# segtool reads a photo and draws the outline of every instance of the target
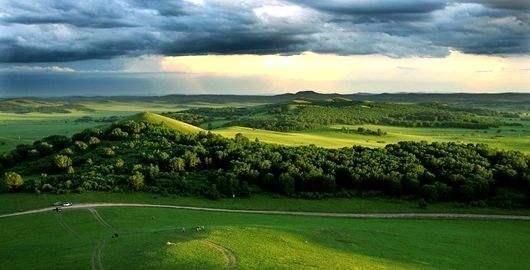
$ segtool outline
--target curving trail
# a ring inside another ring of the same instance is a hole
[[[102,239],[98,240],[95,247],[94,248],[91,259],[91,269],[94,270],[104,270],[104,269],[101,258],[102,250],[103,250],[105,245],[106,245],[106,241],[105,239]],[[113,228],[110,224],[105,221],[97,211],[96,209],[92,208],[87,208],[88,210],[93,216],[100,225],[104,227],[108,228],[112,230]]]
[[[468,219],[491,220],[523,220],[530,221],[530,216],[518,215],[473,214],[439,213],[344,213],[322,212],[281,211],[269,210],[246,210],[234,209],[212,208],[187,206],[169,205],[130,203],[89,203],[73,205],[62,210],[75,209],[81,209],[103,207],[138,207],[175,209],[214,212],[255,214],[274,215],[306,216],[325,217],[359,218],[394,219]],[[25,215],[52,211],[56,207],[48,207],[39,209],[31,210],[0,215],[1,218]]]

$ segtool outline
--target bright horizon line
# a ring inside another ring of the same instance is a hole
[[[377,95],[409,95],[407,94],[416,95],[503,95],[507,94],[522,95],[530,95],[530,90],[526,91],[483,92],[448,91],[413,91],[409,92],[405,91],[393,92],[348,92],[322,92],[315,90],[300,90],[293,92],[293,91],[277,93],[262,94],[258,93],[248,94],[243,93],[239,94],[225,94],[203,93],[196,93],[192,94],[186,93],[169,93],[161,95],[151,94],[139,95],[141,94],[125,95],[37,95],[18,95],[0,96],[0,99],[32,98],[77,98],[75,97],[84,98],[108,98],[131,97],[156,97],[179,96],[226,96],[271,97],[292,94],[294,95],[305,92],[310,92],[322,95],[342,95],[340,96],[357,95],[361,96],[364,95],[368,96]]]

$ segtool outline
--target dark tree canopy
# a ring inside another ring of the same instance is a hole
[[[28,191],[42,190],[58,192],[93,190],[115,191],[126,190],[140,190],[179,194],[198,194],[213,198],[239,196],[247,196],[254,192],[269,192],[308,198],[320,198],[326,196],[352,196],[365,194],[422,199],[429,201],[459,201],[464,202],[485,201],[505,206],[528,205],[530,194],[530,158],[522,153],[513,151],[498,151],[483,145],[446,143],[402,142],[377,149],[358,147],[335,149],[327,149],[313,146],[293,147],[271,145],[249,140],[241,135],[232,140],[206,132],[195,135],[177,133],[164,127],[144,122],[131,122],[117,123],[104,130],[90,129],[74,135],[72,139],[55,137],[36,142],[32,145],[22,145],[0,158],[0,172],[14,172],[25,177],[21,189]],[[42,151],[43,143],[55,144],[49,149]]]

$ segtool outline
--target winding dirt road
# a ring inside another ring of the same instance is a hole
[[[156,208],[161,208],[212,212],[253,214],[276,215],[303,216],[328,217],[357,218],[396,219],[467,219],[490,220],[523,220],[530,221],[530,216],[514,215],[465,214],[447,213],[344,213],[322,212],[281,211],[269,210],[251,210],[231,209],[215,208],[169,205],[150,204],[130,203],[88,203],[84,204],[79,204],[64,208],[62,210],[75,209],[80,209],[106,207],[133,207]],[[48,207],[43,208],[0,215],[0,218],[4,218],[52,211],[56,207]]]

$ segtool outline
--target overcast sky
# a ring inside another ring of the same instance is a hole
[[[492,92],[530,92],[530,0],[391,0],[380,1],[358,0],[259,0],[255,1],[217,0],[190,0],[168,1],[130,0],[113,1],[105,0],[64,1],[58,0],[0,0],[0,96],[45,95],[143,95],[177,93],[202,93],[269,94],[311,89],[323,92]]]

